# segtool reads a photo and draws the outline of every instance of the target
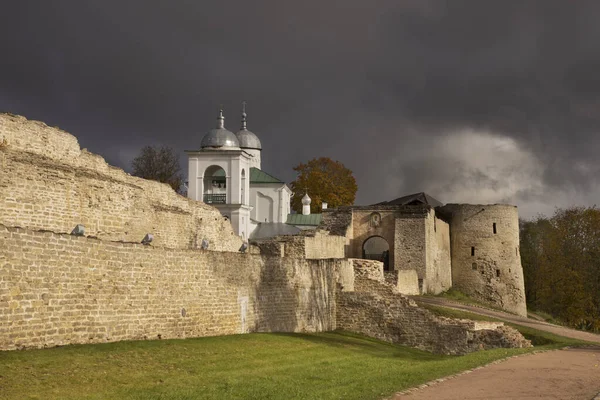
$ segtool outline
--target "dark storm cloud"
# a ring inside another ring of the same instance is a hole
[[[358,203],[370,203],[425,189],[444,201],[513,201],[532,209],[572,201],[593,203],[597,188],[600,105],[600,51],[600,3],[593,1],[361,1],[355,0],[318,2],[254,1],[70,1],[16,1],[3,5],[4,22],[0,27],[0,109],[57,125],[77,136],[83,146],[125,169],[143,144],[171,144],[179,151],[198,147],[202,135],[213,126],[217,104],[225,104],[228,129],[237,131],[240,101],[248,100],[249,126],[263,140],[263,168],[287,180],[293,179],[293,165],[322,154],[340,160],[354,171],[359,185]]]

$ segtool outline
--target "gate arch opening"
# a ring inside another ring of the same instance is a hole
[[[375,260],[383,262],[384,266],[384,271],[390,271],[389,254],[389,244],[383,237],[379,236],[371,236],[363,243],[362,250],[363,259],[368,259]]]

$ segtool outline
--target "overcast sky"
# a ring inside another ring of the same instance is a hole
[[[102,0],[40,1],[3,1],[0,29],[0,109],[58,126],[76,136],[82,146],[105,157],[109,163],[130,171],[130,162],[143,145],[170,145],[180,153],[184,171],[188,166],[183,150],[199,148],[202,136],[215,125],[218,104],[225,106],[226,128],[238,131],[242,100],[247,101],[248,128],[257,134],[263,143],[263,169],[288,182],[294,179],[294,165],[324,155],[340,161],[353,171],[358,184],[357,204],[371,204],[423,190],[444,202],[491,203],[506,202],[518,205],[522,216],[531,217],[539,213],[552,214],[556,207],[599,204],[600,134],[600,1],[483,1],[370,0],[312,1]]]

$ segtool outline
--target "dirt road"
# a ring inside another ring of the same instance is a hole
[[[503,320],[509,322],[553,333],[558,335],[587,341],[600,344],[600,335],[576,330],[551,324],[545,322],[518,316],[504,312],[491,310],[475,306],[466,305],[440,298],[417,296],[410,297],[418,303],[424,303],[457,309],[491,317]]]
[[[572,399],[583,400],[600,399],[600,348],[589,348],[587,349],[570,349],[544,352],[512,358],[505,361],[476,369],[471,372],[457,376],[407,394],[394,396],[393,400],[419,400],[432,399],[441,400],[538,399]]]
[[[600,347],[585,348],[550,351],[517,357],[476,369],[413,391],[409,393],[396,395],[393,400],[415,400],[434,399],[438,400],[513,399],[588,399],[600,400]],[[414,301],[462,310],[553,333],[559,335],[600,344],[600,335],[575,330],[511,314],[463,304],[439,298],[415,296]]]

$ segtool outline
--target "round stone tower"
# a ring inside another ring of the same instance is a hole
[[[523,316],[527,316],[523,272],[520,259],[518,211],[516,206],[508,205],[482,205],[448,204],[439,210],[450,218],[451,261],[452,267],[452,287],[480,301]]]

